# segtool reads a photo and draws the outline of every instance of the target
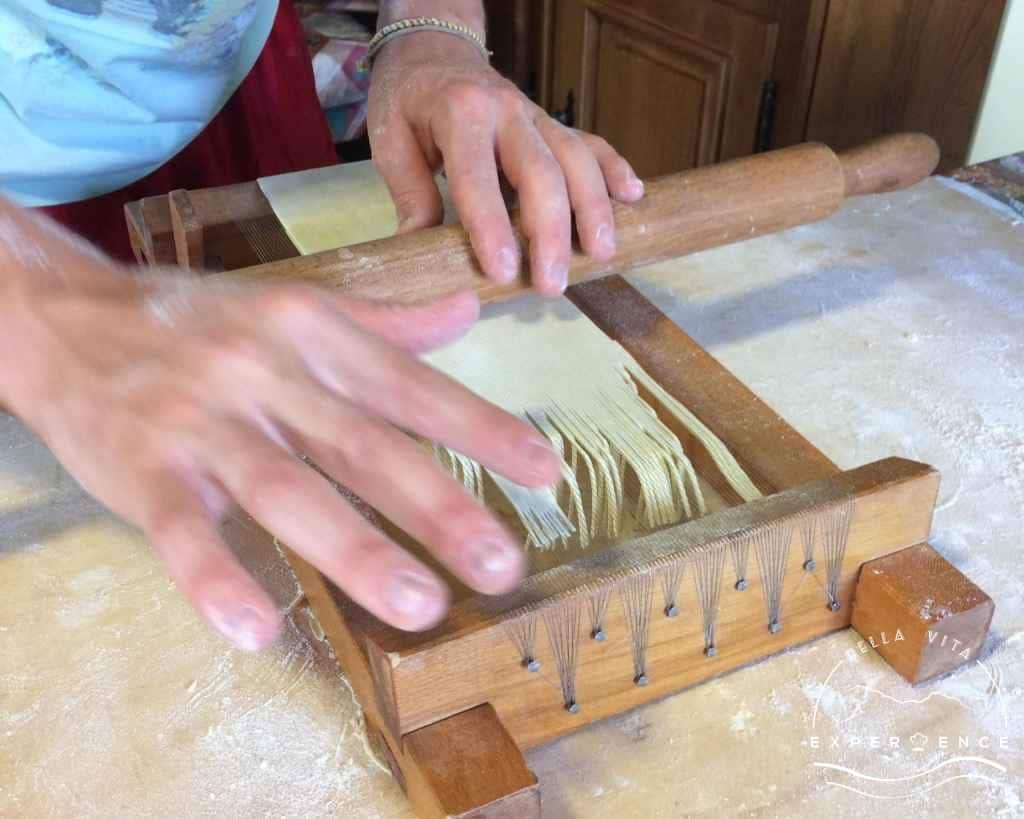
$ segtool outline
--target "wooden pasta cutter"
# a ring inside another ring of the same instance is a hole
[[[666,412],[661,419],[679,435],[700,475],[724,500],[718,511],[584,555],[531,576],[521,590],[498,598],[468,597],[457,602],[441,626],[422,634],[399,633],[364,613],[299,557],[288,555],[303,589],[363,706],[369,735],[422,817],[527,817],[540,815],[540,792],[521,752],[587,725],[852,624],[907,681],[926,681],[976,657],[995,608],[990,598],[928,545],[940,476],[930,466],[892,457],[844,473],[615,272],[827,217],[849,196],[884,192],[912,185],[934,170],[939,151],[928,137],[899,134],[838,157],[822,145],[803,145],[654,180],[643,203],[616,208],[620,251],[604,265],[576,255],[569,277],[578,284],[566,294],[605,334],[621,344],[664,389],[698,416],[732,452],[765,497],[744,503],[722,478],[709,455]],[[473,286],[485,302],[512,297],[526,282],[498,287],[482,278],[462,229],[454,225],[300,258],[256,183],[145,198],[125,208],[133,246],[142,264],[173,264],[247,278],[307,280],[365,297],[416,300]],[[886,643],[879,635],[898,629],[905,639]]]

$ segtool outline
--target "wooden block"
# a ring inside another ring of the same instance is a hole
[[[855,598],[852,625],[861,635],[892,667],[913,684],[932,679],[976,658],[985,640],[994,611],[994,603],[988,595],[925,542],[904,550],[869,562],[862,567]]]
[[[527,766],[520,750],[506,730],[492,707],[485,704],[425,727],[406,736],[398,748],[385,732],[368,722],[368,733],[375,748],[385,759],[408,796],[417,815],[424,819],[537,819],[540,815],[540,792],[536,778]]]
[[[535,819],[540,816],[540,790],[536,779],[527,766],[520,750],[490,705],[485,704],[442,720],[402,737],[380,699],[380,679],[369,663],[360,635],[354,633],[337,598],[338,594],[313,567],[286,548],[285,552],[363,708],[368,738],[408,796],[419,818],[451,817],[489,819]]]
[[[439,809],[436,815],[444,817],[487,817],[491,819],[526,819],[540,816],[540,804],[537,780],[527,766],[521,752],[498,718],[493,708],[485,704],[414,732],[404,738],[406,756],[414,763],[413,777],[408,779],[409,791],[416,806],[423,804],[415,793],[421,789],[435,801]]]

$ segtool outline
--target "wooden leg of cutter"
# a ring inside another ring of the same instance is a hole
[[[196,213],[187,190],[174,190],[168,196],[172,228],[178,265],[186,270],[200,272],[204,267],[205,259],[203,226]]]
[[[124,208],[131,246],[139,264],[144,266],[173,265],[177,263],[177,250],[174,244],[173,229],[168,195],[148,197],[135,202],[127,203]]]
[[[863,564],[857,585],[852,614],[852,626],[892,667],[913,684],[931,679],[976,659],[986,637],[994,610],[994,604],[990,597],[925,542],[891,555]]]
[[[526,764],[521,751],[489,704],[480,705],[400,737],[388,727],[387,709],[381,707],[378,686],[365,651],[349,627],[322,574],[287,548],[283,549],[322,628],[363,707],[368,736],[399,781],[421,819],[436,819],[452,817],[483,819],[537,819],[540,815],[540,786]]]
[[[429,819],[540,819],[540,794],[537,780],[527,766],[521,752],[490,705],[484,704],[405,735],[401,748],[393,747],[386,733],[367,721],[367,731],[373,745],[387,762],[412,803],[417,816]]]

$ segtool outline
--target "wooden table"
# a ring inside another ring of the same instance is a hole
[[[1020,803],[1014,778],[1021,775],[1020,642],[1013,637],[1024,624],[1014,535],[1024,484],[1021,449],[1024,388],[1013,368],[1024,352],[1019,326],[1024,309],[1024,233],[1009,220],[933,181],[904,195],[849,203],[834,221],[644,270],[633,278],[637,286],[842,466],[866,462],[895,451],[938,465],[946,477],[937,531],[939,547],[997,599],[995,635],[985,663],[936,684],[943,697],[897,707],[881,696],[921,700],[847,632],[591,728],[530,754],[529,762],[544,784],[546,816],[819,815],[822,798],[839,814],[985,815]],[[407,808],[399,789],[367,752],[350,695],[296,610],[283,643],[262,656],[239,655],[207,632],[176,594],[138,537],[87,500],[20,423],[6,419],[0,427],[1,584],[6,593],[0,608],[0,813],[16,815],[118,814],[402,816]],[[976,742],[991,734],[1011,747],[986,752],[1004,771],[976,768],[991,780],[960,779],[915,800],[878,801],[843,788],[859,781],[825,764],[892,778],[916,774],[921,760],[943,762],[942,749],[884,755],[869,747],[831,749],[831,739],[873,734],[938,743],[940,731]],[[275,553],[250,558],[284,608],[294,600],[295,588]]]

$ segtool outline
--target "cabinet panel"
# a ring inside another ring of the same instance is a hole
[[[633,161],[634,167],[641,176],[653,176],[677,169],[711,163],[717,158],[721,141],[728,65],[725,57],[688,42],[684,48],[657,34],[645,33],[625,20],[614,21],[589,11],[585,28],[585,41],[595,40],[588,52],[592,64],[586,67],[580,113],[582,128],[602,135]]]
[[[572,91],[577,124],[606,138],[628,158],[642,175],[655,175],[749,154],[754,150],[763,85],[771,75],[778,24],[751,9],[768,7],[752,0],[739,7],[717,0],[691,0],[686,3],[664,0],[567,0],[554,4],[552,82],[548,108],[562,108]]]
[[[850,147],[886,132],[921,129],[936,138],[943,151],[944,167],[961,165],[966,156],[1006,0],[837,0],[832,0],[829,8],[808,125],[808,139],[823,141],[839,149]]]

